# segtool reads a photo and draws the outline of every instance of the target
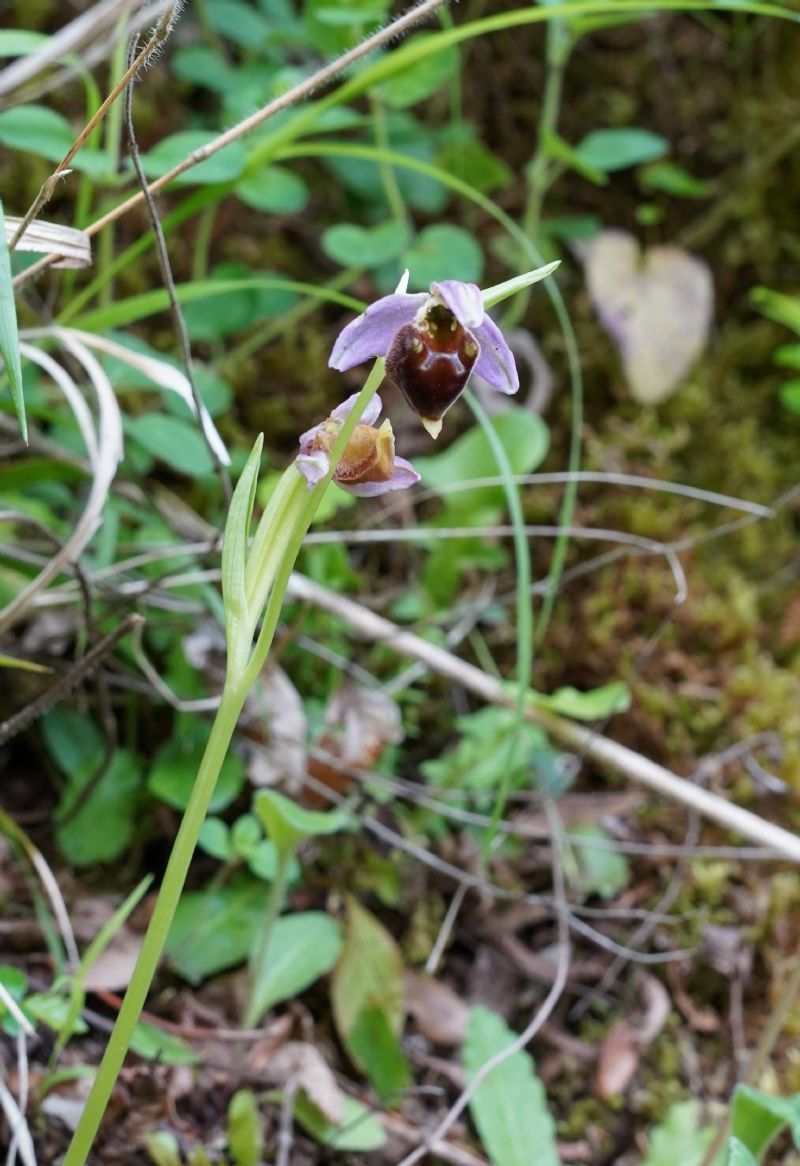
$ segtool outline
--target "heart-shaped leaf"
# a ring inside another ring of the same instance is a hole
[[[678,387],[706,345],[710,329],[713,304],[713,288],[710,270],[704,262],[676,248],[658,247],[641,253],[636,239],[625,231],[610,230],[602,232],[586,249],[586,272],[589,294],[602,323],[617,344],[631,394],[639,403],[655,405],[667,399]]]
[[[405,224],[397,222],[387,222],[372,228],[365,228],[352,224],[337,224],[327,229],[322,236],[321,243],[324,251],[332,259],[343,266],[354,266],[368,268],[377,267],[398,256],[406,249],[409,239],[408,229]]]

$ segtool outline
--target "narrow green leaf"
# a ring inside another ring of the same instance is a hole
[[[161,1130],[145,1135],[143,1140],[145,1149],[155,1166],[181,1166],[181,1157],[179,1145],[176,1136],[168,1131]]]
[[[361,1065],[379,1096],[386,1101],[395,1100],[409,1084],[411,1077],[410,1067],[402,1051],[399,1039],[391,1029],[385,1012],[380,1007],[371,1007],[363,1010],[358,1016],[350,1034],[348,1048],[355,1061]]]
[[[264,435],[259,434],[233,494],[225,527],[221,560],[221,576],[229,660],[234,661],[237,671],[244,667],[250,649],[252,629],[250,625],[245,584],[245,570],[248,541]]]
[[[507,1058],[478,1086],[470,1102],[470,1111],[484,1146],[494,1166],[530,1166],[533,1161],[539,1166],[561,1166],[555,1140],[555,1125],[548,1109],[543,1086],[536,1076],[532,1058],[523,1050]],[[514,1042],[516,1036],[498,1015],[479,1005],[471,1010],[464,1052],[464,1063],[468,1079],[473,1079],[485,1063]]]
[[[542,148],[547,156],[574,170],[588,180],[598,185],[607,185],[608,177],[602,168],[592,165],[583,158],[580,153],[555,132],[547,129],[543,135]]]
[[[133,1052],[146,1059],[166,1064],[197,1064],[198,1055],[180,1038],[165,1031],[157,1025],[140,1020],[135,1028],[130,1047]]]
[[[25,412],[16,314],[9,254],[2,203],[0,201],[0,356],[3,360],[10,385],[21,433],[26,443],[28,434]]]
[[[704,1161],[709,1147],[715,1136],[714,1126],[700,1124],[700,1105],[695,1099],[673,1104],[662,1122],[653,1129],[650,1135],[650,1145],[641,1166],[694,1166],[700,1166]],[[723,1149],[715,1158],[711,1166],[722,1166],[727,1152]]]
[[[238,1090],[232,1098],[228,1110],[228,1149],[237,1166],[258,1166],[262,1157],[264,1138],[261,1120],[255,1096],[250,1090]]]
[[[575,154],[585,166],[608,173],[649,162],[663,156],[669,150],[669,143],[662,137],[648,130],[627,127],[592,131],[575,148]]]

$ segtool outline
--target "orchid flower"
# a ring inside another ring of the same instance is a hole
[[[377,428],[375,424],[382,410],[381,398],[375,395],[368,404],[346,447],[333,476],[335,482],[350,493],[360,496],[375,496],[386,492],[410,487],[420,480],[420,476],[409,462],[395,455],[394,435],[390,421],[386,420]],[[306,479],[310,490],[329,473],[329,454],[346,419],[358,398],[358,393],[339,405],[325,421],[303,434],[300,439],[300,451],[296,460],[297,467]]]
[[[341,372],[372,358],[384,355],[387,373],[433,438],[440,434],[443,416],[462,393],[473,373],[477,373],[496,391],[507,394],[517,393],[519,382],[514,357],[496,323],[487,315],[486,306],[550,273],[555,263],[483,292],[475,284],[452,280],[431,283],[429,293],[407,294],[408,272],[396,293],[381,298],[343,329],[335,344],[328,364]]]

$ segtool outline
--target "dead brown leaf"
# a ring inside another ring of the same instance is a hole
[[[118,992],[127,988],[141,948],[142,936],[138,935],[123,926],[117,933],[109,945],[91,965],[84,978],[84,988],[88,991],[107,991]]]
[[[285,1086],[291,1082],[296,1089],[302,1089],[312,1103],[328,1121],[335,1125],[340,1125],[344,1117],[344,1095],[339,1087],[331,1070],[318,1050],[307,1042],[292,1041],[287,1043],[273,1055],[265,1068],[265,1072],[271,1082]]]
[[[615,1022],[606,1034],[601,1045],[599,1059],[593,1085],[593,1094],[600,1099],[606,1100],[625,1092],[639,1064],[640,1046],[637,1035],[632,1026],[625,1018]]]
[[[436,1045],[455,1046],[464,1043],[469,1013],[468,1005],[447,985],[428,976],[407,970],[405,977],[407,1010],[414,1020],[418,1029],[429,1040]]]

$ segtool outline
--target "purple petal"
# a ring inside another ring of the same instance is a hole
[[[480,290],[475,284],[452,280],[447,280],[440,283],[432,283],[430,287],[433,294],[437,293],[461,325],[467,329],[473,331],[479,327],[485,318],[485,311]]]
[[[519,380],[514,357],[499,328],[487,314],[482,324],[474,328],[473,332],[480,345],[480,353],[472,371],[480,376],[496,391],[507,394],[516,393],[519,387]]]
[[[324,427],[324,423],[320,423],[309,430],[300,435],[299,441],[300,449],[300,453],[304,455],[310,452],[314,440],[318,434]]]
[[[344,371],[375,357],[384,355],[399,328],[411,322],[419,308],[428,298],[424,293],[410,294],[399,293],[384,297],[373,304],[360,316],[347,325],[337,338],[328,365],[340,371]]]
[[[330,465],[327,453],[320,451],[308,454],[301,453],[296,457],[295,463],[298,470],[307,480],[309,489],[313,489],[328,473]]]
[[[382,402],[380,396],[376,395],[371,398],[362,415],[359,424],[370,426],[374,426],[382,410]],[[331,417],[343,423],[351,411],[361,393],[355,393],[333,410]]]
[[[420,481],[420,475],[408,461],[402,458],[396,457],[392,477],[385,481],[348,484],[337,482],[340,487],[353,495],[363,497],[373,497],[388,492],[408,488]]]

